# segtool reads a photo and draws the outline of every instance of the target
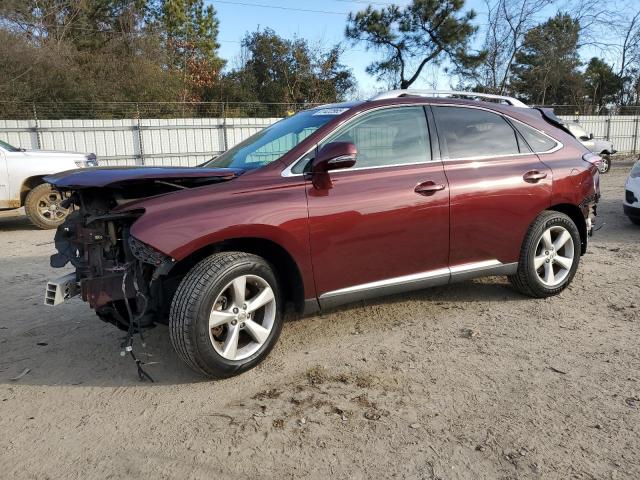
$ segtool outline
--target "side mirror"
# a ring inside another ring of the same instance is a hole
[[[311,171],[313,174],[320,173],[326,173],[332,170],[344,169],[352,167],[356,163],[357,149],[354,143],[347,142],[332,142],[321,148],[316,157],[312,162]]]

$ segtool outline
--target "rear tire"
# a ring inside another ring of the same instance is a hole
[[[640,226],[640,218],[635,218],[629,217],[630,221],[635,225],[636,225]]]
[[[26,214],[32,224],[41,229],[53,229],[63,223],[69,213],[69,209],[64,209],[59,205],[64,199],[61,193],[53,189],[50,184],[45,183],[36,186],[28,193],[25,202],[25,208]]]
[[[261,257],[243,252],[220,252],[204,259],[189,271],[180,283],[172,301],[169,319],[169,327],[171,343],[180,358],[195,371],[212,378],[224,378],[239,374],[259,364],[269,353],[277,341],[283,325],[281,298],[277,279],[272,266]]]
[[[526,295],[537,298],[544,298],[558,294],[567,287],[572,280],[578,267],[581,250],[580,234],[574,222],[565,214],[553,211],[544,211],[536,219],[529,228],[522,246],[518,267],[516,274],[508,277],[510,281],[516,290]]]

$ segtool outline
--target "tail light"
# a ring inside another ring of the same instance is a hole
[[[589,152],[582,156],[583,160],[595,166],[597,170],[592,174],[595,193],[598,195],[600,194],[600,168],[602,164],[602,159],[599,155]]]
[[[596,166],[599,170],[602,164],[602,158],[598,155],[594,153],[590,152],[588,153],[587,153],[582,156],[583,160]]]

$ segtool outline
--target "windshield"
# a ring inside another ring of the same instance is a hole
[[[5,142],[0,140],[0,147],[1,147],[5,150],[11,152],[18,152],[21,150],[18,148],[14,147],[11,145]]]
[[[227,151],[218,157],[202,165],[207,168],[237,168],[247,170],[259,168],[274,162],[297,145],[306,138],[333,118],[349,109],[347,108],[328,107],[304,111],[282,120],[260,131]]]

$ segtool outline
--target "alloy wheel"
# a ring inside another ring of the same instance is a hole
[[[249,357],[259,350],[269,337],[275,321],[277,304],[274,293],[268,282],[258,275],[241,275],[229,282],[216,299],[209,317],[209,335],[214,348],[219,355],[228,360],[237,361]]]
[[[575,248],[573,239],[570,233],[566,228],[557,225],[546,229],[538,241],[534,261],[534,267],[540,281],[547,287],[555,287],[559,285],[566,279],[570,272],[574,262],[575,256]]]
[[[607,156],[603,156],[601,164],[599,168],[600,173],[607,173],[610,169],[611,165],[611,161],[609,157]]]
[[[45,221],[62,221],[69,211],[61,206],[63,199],[62,195],[56,191],[49,191],[42,195],[37,201],[37,212]]]

